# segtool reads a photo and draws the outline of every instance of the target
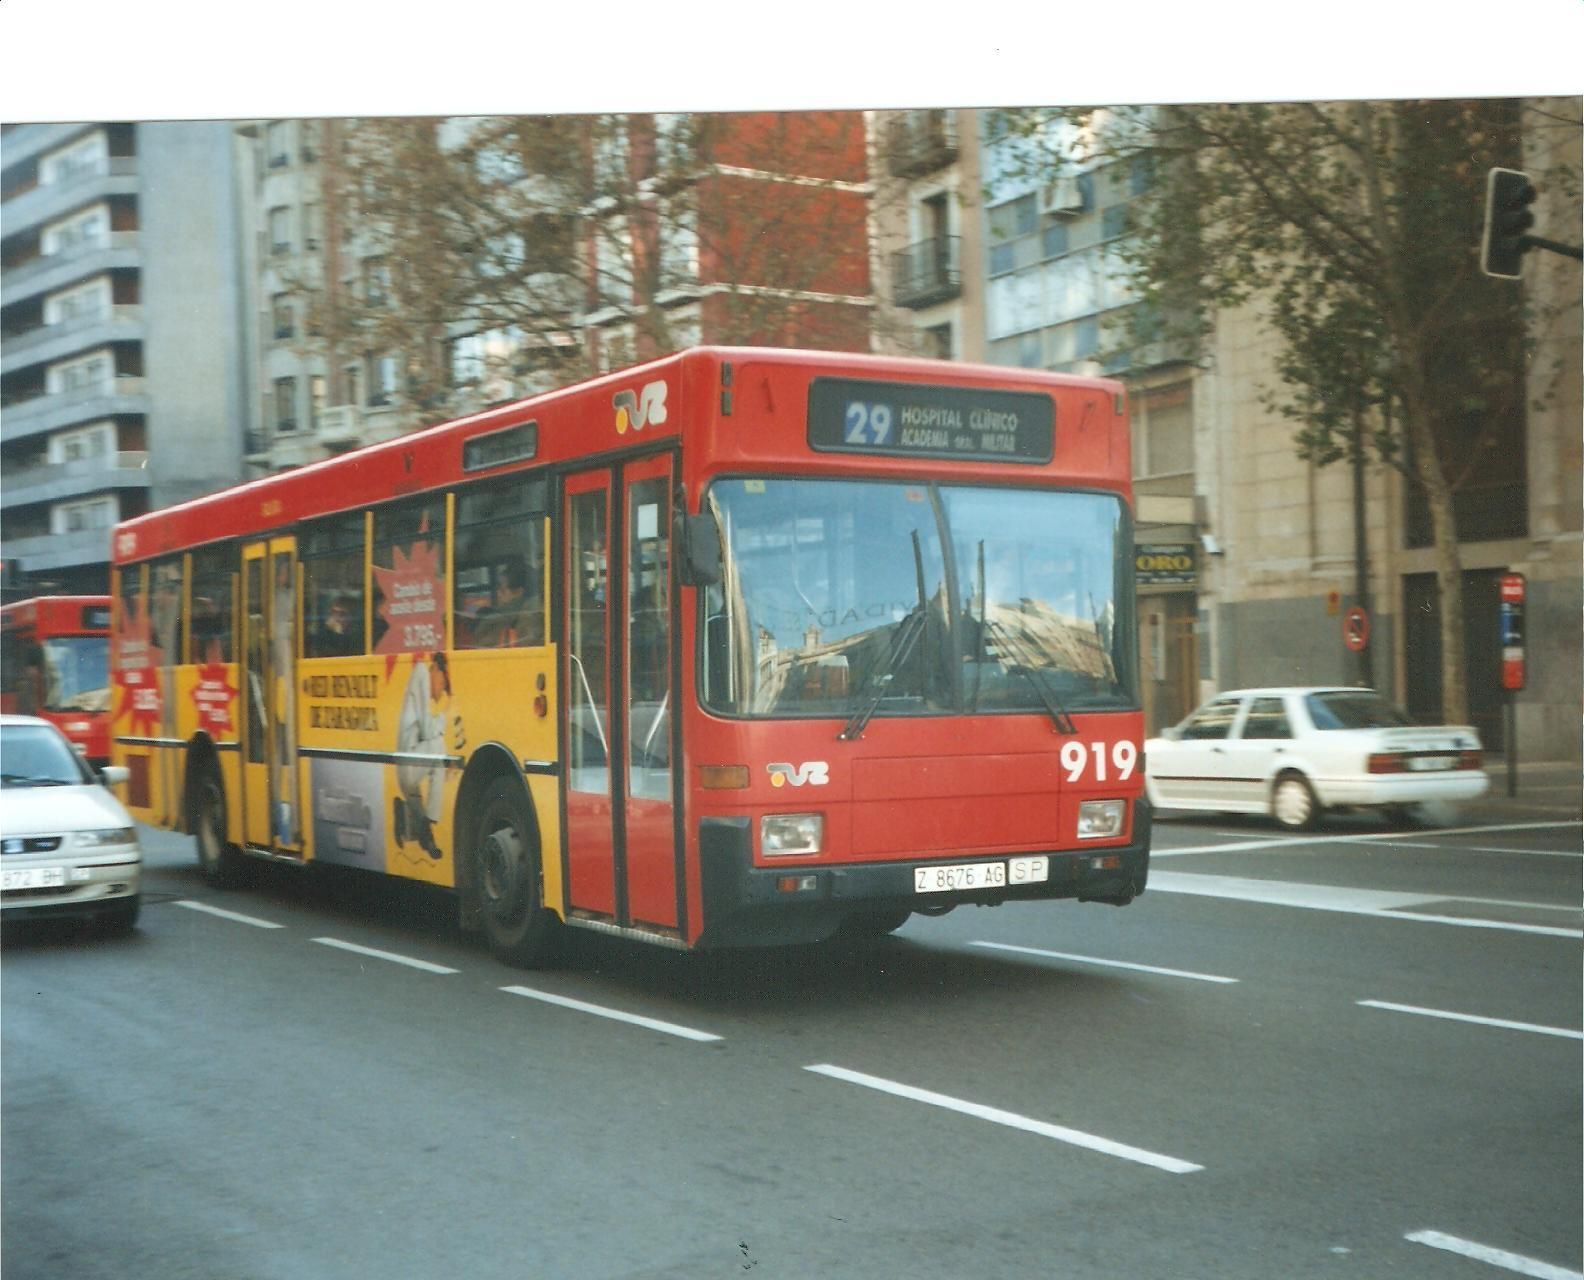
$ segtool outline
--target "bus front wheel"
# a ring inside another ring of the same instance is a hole
[[[550,962],[558,920],[542,904],[537,834],[522,789],[506,776],[491,781],[484,794],[474,842],[474,871],[482,926],[491,951],[504,962],[521,968],[538,967]]]

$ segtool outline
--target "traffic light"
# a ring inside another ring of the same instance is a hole
[[[1530,207],[1536,197],[1536,191],[1525,172],[1493,167],[1488,173],[1486,209],[1481,251],[1481,268],[1487,275],[1503,278],[1519,278],[1522,256],[1530,247],[1528,232],[1535,220]]]

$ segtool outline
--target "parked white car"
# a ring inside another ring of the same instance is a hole
[[[109,767],[98,778],[59,730],[45,720],[24,716],[0,715],[0,907],[7,922],[24,915],[92,916],[116,932],[130,931],[138,921],[141,899],[141,852],[133,820],[105,784],[126,781],[126,769]]]
[[[1146,743],[1146,783],[1149,800],[1159,809],[1268,813],[1285,827],[1309,827],[1325,809],[1381,808],[1397,821],[1423,816],[1426,803],[1470,801],[1489,790],[1478,734],[1471,726],[1421,726],[1373,690],[1353,687],[1284,687],[1231,691],[1216,696],[1174,727]]]

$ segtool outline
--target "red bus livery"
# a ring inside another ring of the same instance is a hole
[[[201,867],[217,884],[233,881],[247,856],[342,865],[431,882],[455,891],[463,921],[509,963],[543,964],[563,926],[587,928],[680,948],[818,940],[837,932],[876,934],[966,904],[1058,898],[1125,904],[1146,887],[1150,829],[1141,757],[1128,429],[1123,389],[1113,381],[931,361],[745,348],[697,348],[137,518],[115,530],[115,748],[137,817],[194,833]]]
[[[110,598],[103,596],[54,596],[19,601],[0,607],[0,711],[38,716],[53,722],[96,769],[110,763]]]

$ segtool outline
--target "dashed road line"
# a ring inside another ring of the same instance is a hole
[[[459,970],[430,962],[329,937],[318,937],[310,940],[316,943],[360,955],[383,960],[432,973],[445,975],[456,974]]]
[[[283,929],[284,925],[220,908],[199,901],[187,899],[177,899],[174,905],[262,929]]]
[[[1492,1018],[1375,1000],[1361,1000],[1356,1002],[1359,1006],[1499,1028],[1580,1040],[1584,1040],[1584,1032],[1518,1021]]]
[[[1456,1237],[1434,1230],[1422,1230],[1405,1235],[1406,1240],[1457,1254],[1539,1280],[1584,1280],[1584,1273]]]
[[[971,946],[1039,957],[1070,961],[1091,965],[1115,968],[1221,984],[1237,984],[1240,979],[1135,963],[1060,952],[1024,946],[981,940],[970,942]]]
[[[697,1042],[721,1041],[722,1037],[715,1034],[641,1015],[633,1014],[527,987],[513,985],[502,987],[503,991],[558,1006],[634,1025]]]
[[[828,1064],[806,1066],[807,1071],[909,1100],[916,1101],[1162,1170],[1178,1174],[1199,1171],[1203,1166],[1170,1156],[1152,1152],[1091,1134],[976,1103]]]

